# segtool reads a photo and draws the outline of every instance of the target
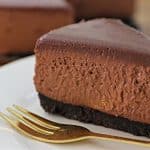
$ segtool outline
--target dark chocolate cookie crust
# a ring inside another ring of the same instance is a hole
[[[72,104],[66,104],[53,99],[47,97],[39,93],[40,102],[45,111],[51,113],[55,113],[66,117],[70,119],[73,119],[88,123],[92,123],[97,125],[101,125],[106,127],[124,131],[131,133],[138,136],[145,136],[150,138],[150,125],[137,122],[128,120],[128,119],[120,117],[115,117],[111,115],[95,110],[85,107],[70,105]]]

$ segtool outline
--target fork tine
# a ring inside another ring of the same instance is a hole
[[[0,113],[0,117],[6,121],[10,124],[10,123],[13,119],[7,115],[1,112]],[[18,121],[14,120],[14,124],[17,124],[17,122]]]
[[[27,136],[31,138],[42,142],[53,143],[53,139],[52,141],[50,137],[52,136],[48,135],[42,134],[34,130],[30,127],[26,125],[19,121],[13,119],[9,116],[1,112],[0,111],[0,116],[9,124],[18,131],[22,134]]]
[[[41,126],[38,124],[37,124],[25,117],[21,114],[19,113],[15,110],[9,107],[8,106],[7,111],[14,116],[20,121],[23,123],[28,124],[28,126],[35,128],[33,129],[39,132],[40,133],[50,135],[48,134],[53,134],[52,130],[46,128]]]
[[[27,121],[19,120],[21,119],[18,120],[17,116],[16,119],[13,117],[7,115],[3,113],[3,115],[5,118],[4,117],[5,121],[7,119],[8,122],[8,119],[10,124],[12,121],[17,125],[19,126],[20,124],[25,126],[28,127],[34,131],[38,133],[44,134],[49,135],[51,134],[50,133],[49,131],[49,134],[48,133],[48,132],[44,131],[43,133],[42,129],[41,129],[33,124],[29,123],[29,125]],[[51,133],[52,135],[53,133],[54,132]]]
[[[57,123],[46,119],[33,113],[22,107],[17,105],[13,105],[13,107],[23,114],[29,117],[33,122],[37,123],[46,128],[53,129],[57,130],[61,128],[59,126],[63,125],[61,124],[59,124]]]

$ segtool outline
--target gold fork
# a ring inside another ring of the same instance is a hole
[[[74,125],[69,125],[57,123],[43,118],[31,112],[20,106],[14,105],[13,105],[12,109],[11,107],[7,108],[7,111],[12,115],[7,115],[1,112],[0,116],[19,132],[33,139],[44,142],[51,143],[67,143],[80,141],[88,139],[97,139],[111,141],[121,142],[131,144],[137,144],[142,146],[146,146],[150,147],[150,141],[146,141],[116,136],[109,135],[96,133],[92,132],[89,130],[83,127]]]

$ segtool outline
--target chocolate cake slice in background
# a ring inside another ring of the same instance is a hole
[[[77,21],[84,20],[89,20],[89,19],[106,17],[109,18],[117,18],[122,19],[123,22],[133,27],[138,28],[138,26],[136,22],[134,21],[133,16],[135,11],[136,1],[134,0],[68,0],[66,1],[70,2],[75,9],[75,16]]]
[[[34,46],[37,38],[43,34],[50,31],[50,30],[67,25],[74,22],[74,12],[71,5],[64,0],[11,0],[1,0],[0,3],[0,55],[11,55],[9,54],[18,55],[30,53],[33,53]]]
[[[97,17],[109,17],[124,18],[128,18],[132,16],[134,12],[135,0],[66,0],[69,2],[75,7],[76,11],[76,17],[79,19],[89,19]]]
[[[34,79],[36,88],[40,98],[41,104],[46,111],[60,114],[69,118],[76,119],[81,121],[93,123],[129,132],[138,135],[150,137],[150,59],[150,38],[142,33],[128,26],[117,20],[109,19],[99,19],[67,26],[50,32],[41,37],[37,42],[35,47],[36,61],[35,75]]]

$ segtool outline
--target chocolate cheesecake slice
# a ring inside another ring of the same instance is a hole
[[[105,126],[106,127],[127,131],[136,135],[150,137],[150,38],[142,33],[124,24],[120,20],[106,19],[99,19],[67,26],[50,32],[41,37],[37,42],[35,47],[36,61],[35,75],[34,79],[36,88],[40,99],[41,104],[46,111],[59,114],[69,118]]]
[[[62,26],[67,25],[74,22],[74,12],[71,5],[64,0],[11,0],[1,0],[0,3],[0,54],[6,55],[9,54],[16,54],[29,53],[33,52],[34,46],[37,38],[43,34],[50,31],[50,30],[55,29]]]

